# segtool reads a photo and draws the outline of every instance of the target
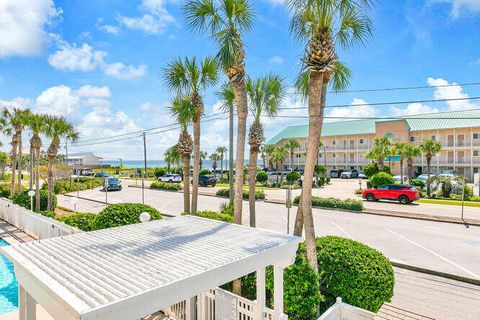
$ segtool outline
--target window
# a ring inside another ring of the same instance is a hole
[[[475,157],[479,156],[479,151],[477,150],[475,151],[473,151],[473,156],[475,156]]]
[[[336,140],[333,140],[332,144],[335,145],[336,145]]]
[[[410,137],[410,142],[415,142],[415,137],[413,136]]]
[[[319,155],[319,158],[322,158],[323,156],[323,154],[321,152]]]
[[[479,171],[478,166],[477,168],[473,168],[473,172],[476,173],[480,172]]]
[[[431,138],[431,140],[436,141],[436,135],[432,135]]]
[[[336,158],[336,154],[334,152],[333,154],[333,158]]]
[[[361,144],[365,143],[364,142],[364,139],[360,139],[359,142]]]
[[[473,135],[473,139],[479,139],[479,134],[478,133],[474,133]]]

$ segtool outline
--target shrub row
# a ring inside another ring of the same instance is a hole
[[[159,189],[173,191],[178,191],[182,189],[182,187],[180,183],[169,183],[163,182],[157,181],[159,182],[153,182],[150,186],[151,189]]]
[[[71,192],[75,191],[79,191],[91,189],[105,185],[104,184],[104,179],[100,178],[80,177],[78,182],[76,178],[73,182],[69,179],[62,179],[54,181],[54,186],[53,190],[55,194],[62,194]],[[42,189],[47,190],[48,186],[46,182],[42,187]]]
[[[211,219],[221,221],[232,223],[233,223],[233,217],[230,215],[225,213],[221,213],[213,211],[205,210],[207,211],[201,211],[197,213],[199,217]]]
[[[312,206],[316,207],[331,208],[335,208],[356,211],[363,211],[363,202],[358,200],[350,199],[343,200],[335,198],[330,198],[312,197]],[[300,196],[296,196],[294,199],[294,204],[299,204],[300,200]]]
[[[31,205],[31,200],[29,196],[28,195],[28,191],[24,191],[22,192],[14,195],[12,199],[14,203],[25,208],[30,209]],[[48,206],[48,191],[44,190],[40,190],[40,211],[46,211]],[[56,206],[57,202],[57,198],[55,194],[53,194],[52,201],[52,208],[53,210]],[[33,200],[34,207],[35,209],[36,197],[34,195]]]
[[[138,203],[121,203],[119,204],[112,204],[107,207],[100,212],[95,218],[92,222],[92,230],[97,230],[120,226],[138,223],[140,214],[144,212],[148,212],[151,216],[151,220],[155,220],[163,218],[160,212],[154,208],[150,206]]]
[[[93,222],[96,217],[96,215],[91,213],[75,213],[65,217],[60,217],[56,220],[63,222],[68,225],[72,226],[84,231],[92,231],[93,229]]]
[[[222,197],[229,197],[229,189],[221,189],[217,191],[216,195]],[[255,199],[257,200],[261,200],[265,199],[265,195],[264,191],[258,190],[256,190],[255,193]],[[249,197],[249,191],[247,190],[243,190],[243,199],[248,199]]]

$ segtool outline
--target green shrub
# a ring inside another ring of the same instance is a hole
[[[166,174],[167,174],[167,169],[162,167],[157,167],[159,168],[155,168],[154,173],[154,175],[157,179],[162,176]]]
[[[216,192],[216,194],[217,196],[222,197],[229,197],[229,189],[221,189]],[[257,200],[261,200],[265,199],[265,195],[264,191],[258,190],[256,190],[255,193],[255,199]],[[243,199],[247,199],[249,198],[249,194],[248,190],[244,190],[243,193]]]
[[[89,213],[75,213],[68,216],[62,217],[58,219],[58,220],[63,222],[68,225],[72,226],[84,231],[89,231],[93,230],[93,221],[95,220],[96,216],[95,214]]]
[[[369,178],[378,173],[379,171],[379,169],[377,163],[372,163],[363,167],[363,171],[365,175]]]
[[[9,198],[10,196],[10,184],[0,184],[0,197]]]
[[[393,295],[394,283],[394,273],[390,262],[382,253],[359,242],[339,237],[331,236],[327,236],[316,239],[318,265],[321,279],[321,293],[325,296],[326,302],[321,309],[325,310],[334,303],[337,297],[342,297],[343,302],[374,312],[378,311],[384,302],[390,302]]]
[[[233,216],[229,215],[230,214],[221,213],[213,211],[205,210],[206,211],[201,211],[197,213],[199,217],[201,217],[215,220],[222,221],[226,222],[233,223]]]
[[[100,212],[95,218],[92,224],[92,229],[96,230],[120,226],[132,224],[139,223],[139,217],[142,212],[147,212],[151,215],[151,220],[156,220],[162,218],[161,213],[154,208],[150,206],[138,203],[122,203],[118,204],[112,204],[107,207]]]
[[[417,179],[411,179],[410,181],[410,185],[415,187],[419,187],[421,189],[425,188],[425,182]]]
[[[300,173],[296,171],[292,171],[286,175],[286,179],[288,183],[289,184],[293,184],[302,178]]]
[[[312,197],[312,206],[316,207],[329,208],[335,208],[356,211],[363,211],[363,202],[358,200],[350,199],[343,200],[335,198],[330,198]],[[297,196],[293,199],[295,204],[299,204],[300,200],[300,196]]]
[[[233,217],[234,213],[234,206],[233,202],[225,202],[220,205],[220,209],[221,213],[227,214]]]
[[[31,201],[29,196],[28,195],[28,191],[24,191],[22,192],[14,195],[12,199],[14,203],[25,208],[30,209],[31,205]],[[40,190],[40,211],[46,211],[48,206],[48,192],[45,190]],[[52,211],[56,206],[57,202],[57,198],[55,194],[53,194],[52,197]],[[34,207],[35,209],[36,197],[34,195],[33,200]]]
[[[474,197],[473,188],[468,186],[465,186],[464,193],[464,200],[469,201],[473,199]]]
[[[268,174],[266,172],[262,171],[261,171],[257,173],[256,177],[256,181],[263,184],[268,181]]]
[[[332,177],[328,176],[326,178],[326,184],[330,184],[331,180],[331,178]]]
[[[178,191],[182,189],[182,187],[180,183],[169,183],[157,181],[158,182],[154,182],[150,185],[150,189],[159,189],[173,191]]]
[[[104,179],[100,178],[85,177],[81,177],[78,179],[73,180],[69,179],[65,179],[55,180],[53,190],[55,194],[62,194],[71,192],[75,191],[79,191],[91,189],[105,185],[104,184]],[[42,187],[42,189],[47,190],[48,186],[46,182]]]
[[[369,181],[370,181],[373,187],[379,187],[386,184],[393,184],[396,182],[395,181],[391,175],[387,173],[383,172],[379,172],[371,177]]]
[[[205,175],[209,175],[210,173],[211,172],[207,169],[203,169],[199,171],[199,176]]]
[[[54,211],[40,211],[42,212],[38,212],[42,215],[49,218],[53,218],[51,219],[55,218],[56,214]]]

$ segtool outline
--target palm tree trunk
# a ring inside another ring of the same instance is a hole
[[[230,107],[229,114],[229,192],[230,204],[233,204],[234,196],[234,164],[233,160],[234,152],[234,120],[233,109],[234,108]]]
[[[184,157],[182,158],[183,166],[183,184],[184,204],[184,214],[189,214],[190,212],[190,179],[189,175],[190,171],[190,157]]]
[[[431,195],[431,183],[430,174],[431,158],[429,157],[427,157],[427,190],[427,194],[429,198]]]
[[[304,221],[301,203],[302,193],[300,196],[300,201],[297,210],[295,222],[294,227],[294,231],[293,235],[301,237],[303,233],[303,227]]]
[[[22,147],[22,135],[21,131],[19,131],[18,138],[18,178],[17,176],[18,182],[17,189],[18,193],[21,193],[22,191]]]
[[[383,171],[384,167],[384,160],[382,159],[378,159],[378,167],[379,171]]]
[[[231,82],[235,93],[235,104],[237,108],[238,121],[237,136],[236,171],[235,176],[235,185],[234,208],[234,223],[238,224],[242,224],[242,212],[243,192],[244,170],[244,159],[245,149],[247,116],[248,114],[248,106],[245,80],[244,75]]]
[[[293,161],[294,153],[292,149],[292,152],[290,154],[290,168],[293,172]]]
[[[30,169],[29,186],[29,190],[32,190],[33,188],[34,174],[33,165],[34,167],[35,156],[35,152],[33,144],[31,144],[30,147]]]
[[[36,148],[35,161],[36,172],[35,177],[35,197],[36,205],[35,203],[36,209],[36,211],[40,211],[40,180],[39,176],[40,156],[40,147],[38,147]]]
[[[250,155],[248,169],[249,196],[249,207],[250,227],[256,228],[256,225],[255,197],[256,181],[256,170],[257,152],[250,146]]]
[[[412,178],[413,174],[413,158],[408,158],[407,161],[407,173],[409,180]]]
[[[309,113],[309,128],[308,145],[302,189],[302,196],[300,204],[301,205],[304,218],[304,222],[307,260],[312,269],[318,272],[315,238],[315,231],[312,210],[312,190],[314,169],[318,152],[320,137],[323,121],[323,112],[324,108],[321,105],[321,98],[324,85],[324,74],[319,72],[311,71],[309,79],[308,109]]]
[[[10,192],[12,196],[15,194],[16,173],[17,157],[17,146],[18,148],[17,141],[17,136],[15,132],[13,139],[12,140],[12,168],[11,187]]]
[[[405,183],[404,182],[404,177],[403,162],[404,162],[403,158],[400,158],[400,170],[401,180],[401,184]]]
[[[199,118],[198,121],[194,121],[193,125],[194,137],[193,153],[194,155],[193,176],[192,191],[192,208],[191,212],[194,216],[197,214],[198,200],[199,176],[200,156],[200,132],[201,130]]]
[[[48,194],[48,201],[47,210],[52,210],[53,204],[53,199],[54,179],[54,168],[55,156],[54,156],[50,154],[48,155],[47,170],[47,174]]]

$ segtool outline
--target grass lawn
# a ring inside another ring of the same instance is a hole
[[[420,203],[438,204],[445,205],[453,205],[460,206],[462,205],[462,201],[458,200],[453,200],[433,199],[421,199],[417,201]],[[465,201],[464,204],[465,206],[474,207],[480,207],[480,202],[472,201]]]

